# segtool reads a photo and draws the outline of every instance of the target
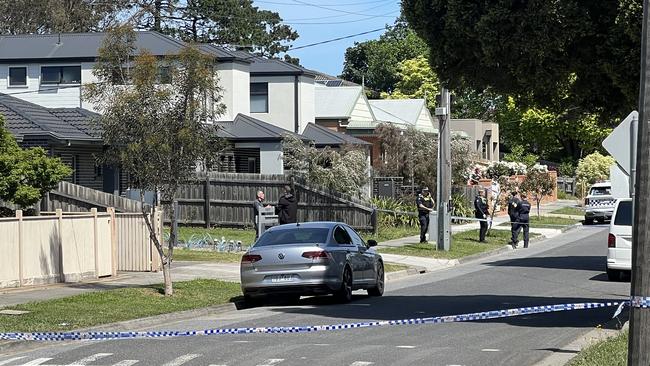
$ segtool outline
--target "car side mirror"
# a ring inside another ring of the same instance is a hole
[[[371,239],[367,241],[368,248],[369,247],[374,247],[378,245],[377,241],[373,239]]]

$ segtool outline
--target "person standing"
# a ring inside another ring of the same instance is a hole
[[[263,191],[259,190],[261,191],[257,191],[256,198],[254,202],[253,201],[254,217],[255,228],[256,236],[256,240],[259,236],[258,225],[261,207],[262,208],[264,207],[267,208],[271,206],[267,204],[266,205],[263,203],[265,199],[265,195]]]
[[[487,200],[485,196],[485,190],[481,189],[478,194],[475,198],[474,203],[475,212],[475,216],[479,221],[480,225],[479,238],[480,243],[486,242],[485,238],[487,231],[488,225],[487,221],[488,211],[488,205]]]
[[[434,201],[430,194],[428,187],[425,187],[420,194],[419,193],[416,199],[416,204],[418,212],[418,219],[420,226],[420,243],[427,243],[426,236],[430,222],[430,214],[433,210],[434,205]]]
[[[297,222],[297,198],[293,195],[291,187],[285,184],[283,194],[280,198],[278,204],[275,208],[275,211],[278,216],[278,220],[280,225]]]
[[[523,229],[524,243],[524,248],[528,248],[529,240],[529,232],[530,218],[531,204],[527,200],[526,194],[521,194],[521,200],[518,206],[517,213],[517,220],[518,226],[515,237],[515,242],[518,242],[519,228]]]
[[[508,199],[507,206],[508,213],[511,224],[511,239],[510,244],[515,248],[517,244],[516,240],[516,233],[518,229],[517,217],[517,213],[518,207],[520,201],[517,195],[518,195],[517,191],[511,191],[511,197]]]

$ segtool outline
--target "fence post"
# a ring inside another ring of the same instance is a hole
[[[16,210],[15,214],[18,221],[18,255],[19,287],[21,287],[24,285],[24,279],[23,256],[23,214],[22,210]]]
[[[111,259],[112,265],[112,277],[117,277],[117,271],[118,265],[117,260],[118,254],[117,231],[116,212],[114,207],[107,207],[107,213],[110,214],[111,245],[112,251]]]
[[[210,213],[210,178],[208,173],[206,171],[206,176],[203,187],[204,203],[204,216],[205,228],[210,229],[211,222]],[[178,208],[177,206],[176,209]]]
[[[63,230],[63,209],[56,209],[55,214],[57,218],[58,244],[59,250],[60,281],[62,283],[66,282],[65,277],[64,263]]]
[[[94,262],[95,278],[99,278],[98,273],[99,258],[98,257],[98,227],[97,208],[93,207],[92,209],[91,207],[91,213],[93,217],[93,234],[94,256]]]
[[[376,235],[378,231],[378,226],[377,209],[375,208],[373,208],[371,215],[371,223],[373,234]]]

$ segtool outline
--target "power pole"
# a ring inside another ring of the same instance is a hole
[[[641,53],[641,69],[639,101],[638,142],[636,161],[636,172],[631,172],[630,180],[634,179],[637,188],[631,187],[634,208],[632,258],[632,268],[631,297],[650,297],[650,270],[648,261],[650,260],[650,233],[647,229],[648,221],[650,217],[650,171],[649,166],[650,152],[649,148],[650,138],[650,128],[648,124],[650,113],[650,62],[648,51],[650,47],[650,19],[648,5],[648,1],[644,1]],[[628,352],[628,366],[646,366],[650,364],[650,309],[631,307]]]
[[[440,107],[436,109],[436,115],[439,120],[438,143],[438,158],[437,181],[437,216],[438,232],[437,249],[448,251],[450,248],[450,224],[448,208],[451,195],[451,155],[449,122],[450,118],[450,108],[451,106],[449,92],[446,88],[441,89]]]

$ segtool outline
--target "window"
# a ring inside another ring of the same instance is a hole
[[[611,195],[611,187],[592,187],[589,193],[589,195],[594,196],[598,196]]]
[[[352,245],[352,240],[349,235],[343,228],[339,226],[334,231],[334,239],[337,244],[342,245]]]
[[[615,221],[614,225],[632,226],[632,201],[620,201],[615,217]]]
[[[171,71],[169,66],[160,66],[158,70],[158,80],[159,84],[171,84],[172,80]]]
[[[353,229],[349,227],[346,227],[347,231],[351,238],[353,244],[361,248],[367,248],[366,244],[362,238]]]
[[[41,84],[81,84],[81,66],[45,66],[41,68]]]
[[[305,244],[324,243],[326,242],[329,229],[327,228],[289,228],[291,229],[273,230],[266,231],[255,244],[255,247],[294,244]]]
[[[9,86],[27,86],[27,67],[9,67]]]
[[[268,113],[268,83],[250,83],[250,113]]]

